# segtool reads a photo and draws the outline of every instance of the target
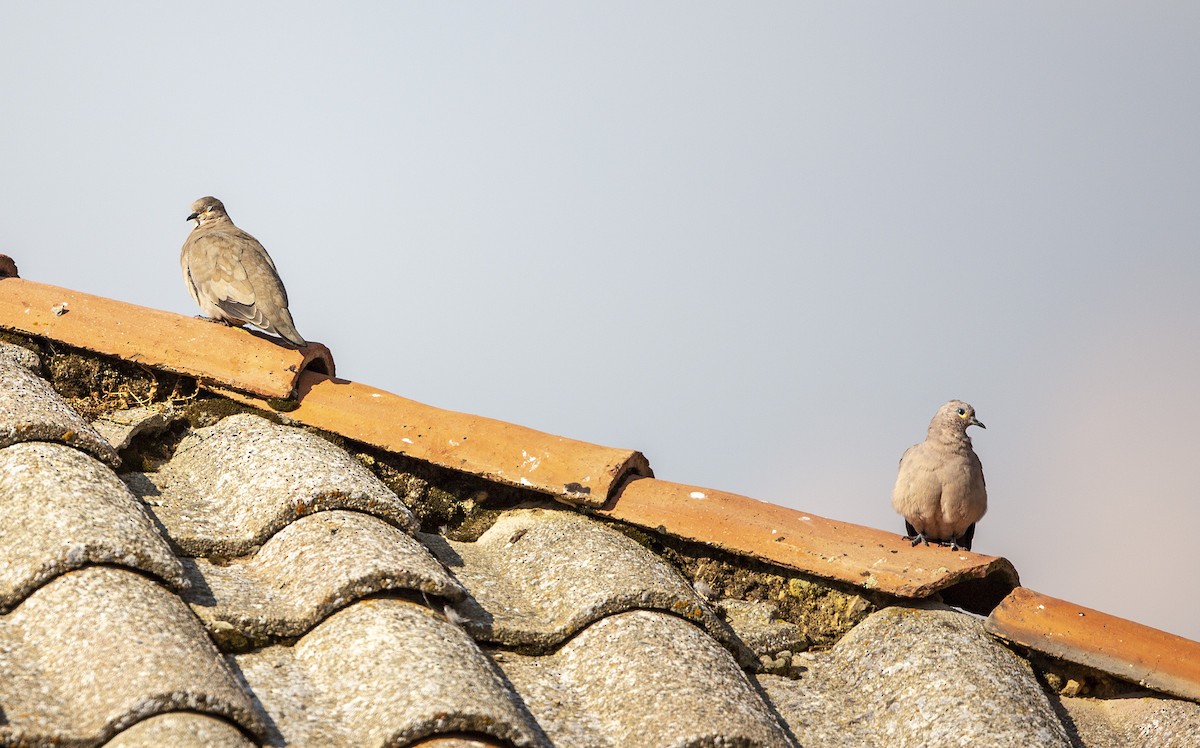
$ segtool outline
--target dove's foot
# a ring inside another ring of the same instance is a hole
[[[921,543],[927,546],[929,545],[929,540],[921,533],[915,533],[912,535],[903,536],[905,540],[911,541],[912,546],[914,547]]]

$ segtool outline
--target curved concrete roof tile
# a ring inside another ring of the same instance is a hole
[[[117,735],[105,744],[104,748],[228,748],[253,748],[256,744],[231,723],[205,715],[192,713],[174,712],[155,716],[137,723]]]
[[[494,653],[497,661],[555,746],[759,746],[766,748],[794,745],[733,657],[700,628],[677,617],[653,611],[635,611],[605,618],[585,630],[552,655],[533,657],[507,652]]]
[[[113,448],[41,378],[22,365],[9,358],[0,358],[0,448],[26,441],[58,442],[86,451],[111,466],[117,466],[119,460]]]
[[[542,736],[483,653],[463,631],[423,606],[394,599],[363,600],[339,611],[289,647],[276,646],[237,656],[235,661],[279,732],[272,739],[294,745],[405,745],[417,739],[441,733],[476,733],[495,737],[520,747],[547,745]],[[316,714],[329,715],[325,720],[311,719]]]
[[[328,441],[299,429],[277,426],[256,415],[240,414],[225,418],[216,425],[191,431],[180,443],[172,459],[159,471],[130,481],[175,542],[185,553],[197,556],[217,555],[244,556],[300,516],[331,509],[350,509],[377,516],[410,533],[416,531],[417,521],[399,498],[350,455]]]
[[[1068,747],[1072,744],[1032,669],[1027,662],[986,634],[979,619],[949,608],[929,609],[890,607],[869,616],[828,651],[809,657],[808,671],[799,681],[770,675],[758,678],[778,711],[787,721],[801,744],[842,747],[962,745]]]
[[[270,638],[297,637],[312,628],[330,613],[359,598],[384,590],[411,590],[459,601],[467,592],[417,540],[375,517],[355,512],[335,510],[299,518],[270,539],[254,556],[220,565],[199,558],[192,563],[197,582],[188,601],[216,639],[243,639],[263,645]]]
[[[602,523],[568,511],[548,509],[521,509],[507,512],[475,542],[454,542],[435,536],[421,536],[424,541],[468,589],[472,597],[456,606],[466,620],[461,624],[479,640],[538,651],[549,650],[604,616],[636,609],[659,609],[694,621],[733,647],[733,635],[674,568],[639,544]]]
[[[0,341],[0,358],[21,366],[35,373],[39,372],[41,365],[40,356],[30,349],[3,341]]]
[[[121,569],[96,566],[64,574],[32,594],[11,613],[0,619],[0,706],[7,721],[0,728],[0,744],[9,741],[25,744],[71,743],[94,744],[151,715],[184,710],[226,717],[254,734],[265,735],[265,728],[247,693],[240,686],[194,616],[178,598],[144,576]]]
[[[88,564],[110,564],[132,568],[151,574],[179,591],[189,586],[181,565],[130,491],[111,471],[86,454],[61,444],[27,442],[0,449],[0,540],[0,611],[7,611],[50,579]]]

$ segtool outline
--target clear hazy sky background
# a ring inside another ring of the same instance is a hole
[[[1011,558],[1029,587],[1200,640],[1199,525],[1200,334],[1200,3],[932,3],[605,2],[591,3],[7,3],[0,7],[0,245],[29,279],[194,315],[177,266],[191,201],[212,193],[271,252],[287,285],[298,330],[332,348],[341,375],[445,408],[473,412],[585,440],[645,451],[659,477],[738,492],[837,519],[901,531],[889,499],[898,459],[946,399],[969,400],[989,429],[972,431],[987,474],[991,508],[976,534],[976,550]]]

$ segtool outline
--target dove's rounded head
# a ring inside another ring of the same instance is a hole
[[[191,207],[192,212],[186,220],[196,220],[198,226],[205,221],[228,216],[222,202],[216,198],[211,196],[207,196],[199,199],[194,202]]]
[[[950,429],[964,433],[968,426],[978,426],[983,429],[987,427],[977,419],[974,408],[969,404],[959,400],[951,400],[939,408],[930,425],[930,430],[939,429]]]

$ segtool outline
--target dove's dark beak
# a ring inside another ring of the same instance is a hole
[[[974,425],[984,429],[987,427],[980,421],[976,417],[972,416],[969,422],[969,425]]]
[[[194,220],[198,218],[199,214],[198,212],[194,212],[188,216],[186,220],[190,221]]]

